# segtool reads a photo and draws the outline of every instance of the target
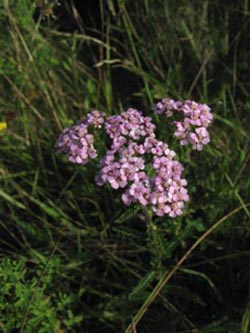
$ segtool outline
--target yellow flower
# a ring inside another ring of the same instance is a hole
[[[0,132],[6,129],[7,127],[7,123],[5,122],[0,122]]]

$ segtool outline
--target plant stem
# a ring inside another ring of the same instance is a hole
[[[180,267],[187,259],[190,255],[202,242],[205,239],[216,229],[224,222],[230,217],[242,210],[243,209],[242,205],[229,213],[222,218],[209,228],[189,249],[176,264],[171,271],[167,271],[159,281],[151,293],[137,312],[135,316],[133,317],[132,322],[126,329],[125,333],[132,333],[133,331],[140,321],[149,307],[155,300],[160,293],[168,282]],[[244,206],[246,207],[250,206],[250,202]]]

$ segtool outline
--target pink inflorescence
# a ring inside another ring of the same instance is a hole
[[[116,115],[112,116],[107,119],[105,128],[108,135],[111,139],[122,138],[120,137],[126,138],[124,137],[130,138],[136,141],[143,137],[154,135],[155,125],[151,122],[151,118],[143,116],[141,112],[135,109],[131,108],[124,112],[120,115]],[[118,140],[114,140],[115,142]]]
[[[193,101],[187,100],[183,102],[177,101],[171,99],[165,98],[159,102],[155,104],[154,109],[155,114],[165,114],[167,118],[172,116],[174,112],[178,113],[183,115],[183,120],[179,121],[172,121],[176,128],[174,135],[180,140],[180,144],[183,145],[191,144],[193,149],[198,150],[202,150],[204,145],[210,142],[209,134],[207,128],[210,124],[213,118],[210,108],[205,104],[200,104]]]
[[[123,188],[122,201],[127,205],[134,203],[138,203],[142,205],[151,207],[155,214],[159,216],[166,214],[172,217],[175,217],[182,214],[185,201],[189,200],[186,188],[187,180],[180,178],[184,167],[178,162],[172,159],[176,156],[175,152],[169,149],[168,145],[156,139],[154,131],[155,127],[152,123],[150,117],[145,117],[138,111],[134,109],[130,109],[118,116],[108,117],[106,125],[106,132],[112,140],[111,148],[100,161],[100,171],[96,178],[97,184],[101,186],[108,182],[113,189]],[[152,173],[151,177],[148,173]]]
[[[102,128],[103,124],[104,126],[105,119],[105,115],[104,113],[97,110],[94,110],[88,113],[86,118],[83,122],[87,124],[87,125],[91,125],[95,128]]]
[[[176,153],[165,143],[156,139],[155,131],[156,127],[150,117],[146,117],[138,110],[131,108],[119,115],[110,116],[105,120],[104,113],[95,110],[87,114],[86,118],[74,126],[65,129],[60,135],[56,145],[58,152],[65,153],[71,162],[84,165],[88,162],[89,158],[93,159],[97,157],[97,153],[94,147],[94,136],[88,132],[89,125],[95,129],[104,127],[107,135],[111,141],[110,148],[99,162],[100,170],[96,177],[97,185],[102,186],[107,183],[114,189],[119,189],[123,190],[121,198],[124,204],[128,205],[135,203],[149,207],[158,216],[167,215],[173,217],[183,214],[184,203],[188,201],[187,182],[182,176],[184,168],[181,163],[175,160]],[[167,117],[172,117],[174,113],[182,116],[183,120],[173,121],[172,124],[176,126],[175,136],[179,139],[182,145],[191,144],[194,150],[202,150],[204,145],[209,142],[209,135],[207,129],[213,118],[209,107],[204,104],[199,104],[189,100],[182,102],[164,98],[154,106],[154,113],[163,114]]]
[[[88,163],[89,158],[94,159],[97,157],[97,153],[94,147],[94,136],[88,132],[88,126],[92,125],[94,127],[100,128],[104,122],[104,113],[96,110],[89,113],[85,119],[81,121],[76,125],[69,128],[64,129],[60,135],[56,144],[57,152],[66,154],[68,158],[71,162],[79,164],[84,165]]]

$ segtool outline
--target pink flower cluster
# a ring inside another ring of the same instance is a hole
[[[204,145],[210,142],[209,134],[207,128],[211,122],[213,118],[210,108],[205,104],[199,104],[193,101],[187,100],[183,102],[177,101],[170,99],[164,98],[154,106],[154,113],[159,114],[165,113],[166,117],[170,117],[175,113],[182,114],[184,119],[180,121],[172,121],[176,128],[174,135],[180,140],[180,144],[183,145],[191,144],[194,150],[202,150]]]
[[[94,110],[88,113],[86,118],[83,122],[87,124],[87,125],[91,125],[95,128],[102,128],[103,124],[104,126],[105,118],[104,120],[105,115],[104,113],[97,110]]]
[[[182,176],[184,169],[180,162],[175,160],[176,153],[165,143],[156,139],[155,130],[156,128],[150,117],[145,117],[140,111],[131,108],[119,115],[110,116],[105,120],[104,113],[96,110],[89,113],[86,118],[73,127],[65,129],[60,135],[56,145],[58,152],[65,153],[71,162],[84,165],[88,162],[89,158],[93,159],[97,157],[97,153],[94,147],[94,136],[88,132],[89,126],[100,129],[104,126],[107,135],[111,142],[109,149],[99,163],[100,170],[95,180],[98,186],[102,186],[107,183],[114,189],[122,189],[122,200],[124,204],[129,205],[133,203],[138,203],[143,206],[150,207],[157,216],[167,215],[175,218],[183,213],[184,203],[188,201],[187,182]],[[209,135],[207,129],[213,117],[208,106],[190,101],[181,102],[165,98],[154,106],[155,113],[160,114],[164,113],[169,118],[175,112],[184,116],[182,121],[172,121],[176,128],[174,135],[179,139],[182,145],[191,144],[194,149],[202,150],[203,146],[209,142]]]
[[[94,159],[97,157],[97,153],[94,147],[94,136],[88,132],[88,126],[91,125],[100,128],[104,122],[104,113],[96,110],[91,112],[87,116],[87,118],[80,122],[76,125],[69,128],[64,129],[60,135],[56,144],[57,151],[60,153],[65,153],[68,157],[69,161],[79,164],[84,165],[88,163],[89,158]]]
[[[127,205],[137,202],[144,206],[149,205],[157,216],[162,216],[167,214],[171,217],[175,217],[182,214],[184,206],[184,202],[189,200],[186,188],[185,187],[187,184],[186,180],[181,178],[183,167],[178,161],[172,160],[175,156],[175,152],[169,149],[168,145],[152,137],[150,137],[145,139],[144,146],[145,153],[149,158],[149,170],[139,170],[134,176],[134,178],[122,196],[123,202]],[[148,176],[151,172],[152,176]]]
[[[116,189],[121,188],[125,190],[122,196],[122,201],[127,205],[134,203],[138,203],[144,206],[150,206],[157,216],[162,216],[167,213],[171,218],[182,214],[185,201],[189,199],[186,188],[187,180],[180,178],[184,167],[178,162],[173,160],[175,153],[168,148],[168,145],[156,139],[154,131],[155,127],[151,122],[151,118],[142,116],[141,112],[134,109],[130,109],[119,116],[112,116],[107,119],[106,128],[107,133],[113,141],[109,150],[100,162],[100,171],[96,178],[96,183],[101,186],[108,182],[112,188]],[[149,176],[150,172],[153,175]]]
[[[107,119],[105,128],[107,133],[111,139],[114,139],[114,143],[115,145],[118,139],[122,137],[123,138],[127,137],[137,141],[138,140],[143,137],[154,135],[155,125],[151,122],[151,118],[143,116],[141,112],[135,109],[131,108],[124,112],[120,115],[116,115],[112,116]]]

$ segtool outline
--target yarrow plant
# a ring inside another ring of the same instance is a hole
[[[164,114],[168,118],[174,115],[181,114],[184,118],[180,121],[172,121],[176,128],[174,135],[180,140],[180,144],[183,145],[191,144],[193,149],[198,150],[202,150],[204,145],[210,142],[209,134],[207,128],[211,122],[213,118],[210,108],[205,104],[200,104],[193,101],[187,100],[183,102],[177,101],[171,100],[173,99],[164,98],[153,107],[155,114]]]
[[[79,122],[74,126],[70,128],[66,128],[60,135],[56,145],[56,147],[59,153],[63,153],[67,155],[70,162],[79,164],[84,165],[88,163],[89,158],[94,159],[97,157],[97,153],[94,147],[94,136],[88,132],[88,127],[92,126],[95,128],[101,128],[104,122],[104,113],[96,110],[91,112],[90,112],[84,120]]]
[[[60,135],[56,145],[58,152],[65,154],[71,162],[83,165],[87,164],[89,158],[94,159],[98,156],[94,144],[94,135],[88,132],[89,126],[100,129],[104,127],[110,142],[110,148],[100,160],[99,165],[100,170],[95,179],[97,185],[102,186],[107,183],[114,189],[123,189],[121,199],[126,206],[135,203],[151,208],[157,216],[167,215],[173,218],[183,213],[184,203],[188,201],[187,182],[182,176],[184,169],[181,163],[175,160],[176,153],[164,142],[157,140],[155,132],[156,126],[152,123],[152,119],[143,115],[141,111],[131,108],[119,115],[110,116],[105,120],[105,114],[96,110],[89,113],[86,118],[73,127],[65,129]],[[154,113],[163,114],[167,117],[172,117],[175,112],[183,115],[183,120],[171,122],[176,128],[175,135],[182,145],[191,144],[193,149],[202,150],[204,145],[210,141],[207,129],[213,117],[208,106],[190,101],[181,102],[165,98],[154,106]]]

